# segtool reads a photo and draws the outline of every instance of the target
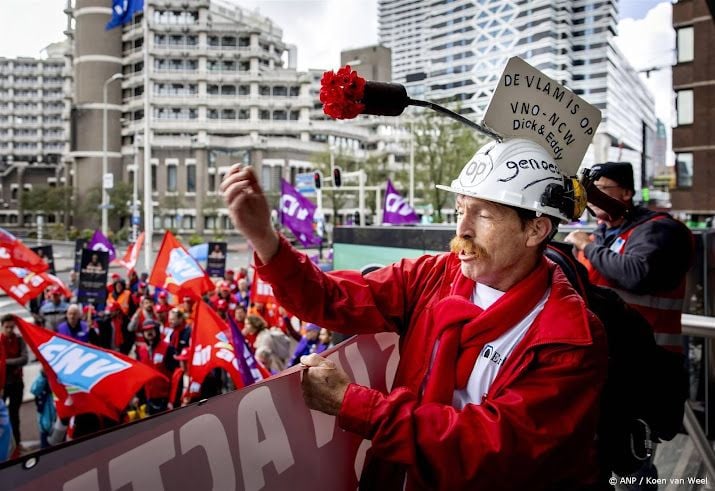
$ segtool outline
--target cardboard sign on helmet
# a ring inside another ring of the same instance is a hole
[[[485,125],[507,138],[483,146],[464,167],[457,178],[448,186],[436,185],[441,189],[468,196],[529,210],[567,222],[581,216],[586,206],[586,197],[584,188],[574,176],[601,119],[600,111],[519,58],[515,57],[509,60],[484,118]]]
[[[518,57],[512,57],[508,61],[495,90],[484,117],[484,124],[505,138],[523,138],[533,141],[542,147],[550,154],[562,173],[568,176],[575,176],[601,121],[601,110],[590,104],[570,90]]]

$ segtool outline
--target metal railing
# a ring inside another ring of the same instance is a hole
[[[712,446],[693,411],[690,401],[686,401],[683,424],[695,447],[700,454],[705,466],[710,479],[715,479],[715,451]],[[687,314],[682,314],[681,320],[682,326],[682,335],[707,338],[715,338],[715,317],[710,317]]]

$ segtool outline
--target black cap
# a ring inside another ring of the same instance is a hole
[[[608,178],[614,181],[623,188],[635,191],[633,169],[632,165],[628,162],[605,162],[607,163],[595,164],[591,169],[591,174],[594,180],[604,177]]]

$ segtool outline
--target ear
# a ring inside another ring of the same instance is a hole
[[[623,191],[622,196],[624,201],[631,201],[635,194],[635,193],[633,190],[627,189]]]
[[[536,247],[546,240],[547,240],[552,229],[553,225],[550,219],[545,216],[541,216],[534,219],[529,222],[526,228],[527,238],[526,247]]]

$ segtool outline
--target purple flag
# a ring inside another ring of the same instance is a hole
[[[297,190],[286,181],[281,179],[281,196],[280,203],[281,221],[295,236],[305,247],[314,246],[319,245],[321,241],[320,237],[316,235],[313,229],[313,219],[317,206],[301,195]]]
[[[103,235],[101,231],[95,230],[94,234],[86,246],[87,249],[95,251],[106,251],[109,255],[109,262],[111,263],[116,257],[116,253],[114,247],[112,243],[108,238]]]
[[[265,378],[260,370],[253,354],[252,354],[244,337],[236,324],[235,319],[229,316],[228,322],[232,335],[232,340],[235,351],[239,356],[235,357],[238,363],[238,369],[245,387]]]
[[[383,211],[383,215],[382,224],[409,224],[418,223],[419,219],[414,210],[396,190],[390,180],[388,179]]]

